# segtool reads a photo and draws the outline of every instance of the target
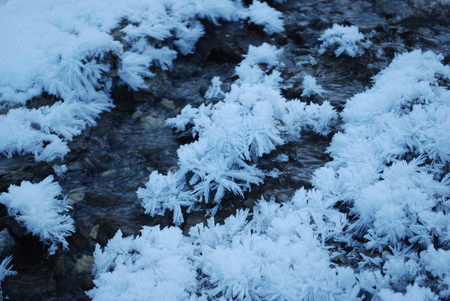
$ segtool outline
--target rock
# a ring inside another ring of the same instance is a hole
[[[161,104],[167,108],[171,109],[175,109],[176,106],[175,105],[173,100],[170,100],[166,98],[163,98],[161,102]]]
[[[73,207],[84,200],[85,196],[86,187],[79,187],[69,191],[68,195],[69,201],[69,205]]]
[[[86,255],[77,260],[77,261],[75,264],[74,269],[75,273],[79,274],[86,273],[91,273],[93,269],[94,261],[95,263],[94,257],[89,255]]]
[[[10,255],[11,254],[16,250],[20,248],[20,247],[17,243],[14,238],[6,228],[0,232],[0,258],[3,258]]]
[[[159,115],[149,114],[151,115],[147,115],[140,118],[140,121],[143,128],[150,131],[157,128],[165,122],[165,118],[163,115]]]
[[[73,268],[74,265],[72,261],[66,256],[61,255],[57,255],[53,260],[54,260],[53,267],[53,271],[55,279],[63,278],[67,278],[69,270]]]
[[[100,225],[97,225],[93,227],[89,234],[89,237],[95,240],[97,239],[99,233]]]

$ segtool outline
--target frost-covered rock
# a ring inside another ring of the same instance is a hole
[[[328,29],[321,35],[319,39],[322,43],[318,51],[320,54],[324,54],[329,49],[333,50],[336,56],[337,57],[343,54],[353,57],[361,56],[364,52],[364,48],[370,47],[372,43],[360,32],[358,26],[349,26],[334,24],[332,28]]]
[[[34,235],[39,236],[40,240],[50,245],[49,254],[52,254],[61,242],[63,248],[69,247],[65,238],[75,231],[73,219],[69,215],[61,214],[69,208],[67,198],[59,199],[62,190],[58,183],[53,182],[53,176],[49,176],[39,183],[34,184],[27,181],[23,181],[20,186],[11,185],[7,192],[0,194],[0,202],[7,207],[9,215],[14,217],[18,222]]]
[[[188,210],[195,210],[198,203],[213,203],[212,215],[219,207],[226,190],[241,195],[253,184],[260,184],[267,173],[257,168],[257,159],[263,155],[271,152],[279,145],[300,137],[300,131],[307,129],[322,134],[328,134],[332,123],[336,117],[336,113],[328,102],[320,106],[315,104],[307,105],[297,100],[288,101],[282,97],[279,90],[281,80],[280,73],[274,69],[270,75],[260,67],[261,63],[267,64],[267,71],[276,65],[282,50],[264,43],[259,47],[250,46],[249,51],[242,62],[236,69],[239,79],[232,86],[230,92],[225,95],[225,99],[214,105],[202,105],[198,108],[187,107],[182,110],[179,116],[166,121],[178,130],[184,130],[188,123],[193,123],[193,134],[198,136],[198,140],[190,144],[181,146],[178,151],[179,161],[179,170],[164,176],[155,171],[151,175],[145,189],[141,187],[137,192],[147,213],[154,214],[164,214],[166,208],[174,211],[174,221],[177,225],[183,222],[180,206],[189,206]],[[187,174],[191,175],[188,183],[185,182]]]

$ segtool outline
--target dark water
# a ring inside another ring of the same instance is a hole
[[[71,153],[60,164],[66,164],[68,169],[63,178],[56,178],[71,200],[73,209],[69,212],[76,223],[76,233],[68,239],[70,249],[61,251],[47,259],[44,246],[37,239],[27,235],[3,212],[2,226],[10,230],[19,245],[14,255],[14,269],[19,275],[7,277],[3,283],[4,294],[12,300],[89,300],[83,292],[93,287],[91,272],[92,253],[96,244],[104,245],[120,228],[125,235],[137,235],[142,225],[171,225],[170,213],[166,216],[153,218],[145,214],[135,191],[147,182],[149,174],[155,170],[165,172],[177,165],[177,150],[180,143],[185,143],[190,140],[176,134],[163,124],[166,118],[175,116],[187,104],[198,106],[213,76],[220,75],[226,89],[234,80],[234,68],[250,44],[259,45],[264,41],[285,48],[281,70],[286,86],[281,92],[289,99],[300,98],[303,77],[308,74],[314,76],[328,93],[302,100],[320,103],[327,100],[339,111],[343,109],[346,100],[370,86],[372,76],[388,65],[395,53],[419,48],[448,53],[450,36],[447,27],[429,23],[390,28],[385,18],[372,12],[373,1],[292,1],[279,8],[285,13],[286,33],[267,38],[259,27],[245,26],[243,30],[239,24],[228,24],[218,28],[207,25],[207,33],[199,43],[195,54],[177,59],[171,72],[158,71],[148,90],[138,93],[119,88],[113,95],[116,106],[112,111],[102,114],[96,126],[87,129],[70,143]],[[275,152],[261,159],[261,167],[268,169],[277,168],[284,173],[277,179],[268,178],[264,184],[253,189],[244,200],[231,196],[225,198],[223,209],[218,213],[217,220],[222,220],[242,207],[251,207],[254,201],[262,196],[266,198],[275,197],[280,201],[288,200],[299,187],[309,187],[312,172],[330,159],[325,152],[332,136],[322,137],[306,132],[302,138],[278,148]],[[364,33],[374,32],[371,39],[374,44],[362,58],[335,57],[330,54],[319,56],[314,49],[318,44],[317,37],[335,22],[358,25]],[[49,163],[35,162],[32,156],[17,156],[11,159],[0,158],[0,189],[5,192],[10,184],[19,184],[24,180],[36,182],[55,172]],[[185,216],[184,230],[197,223],[205,220],[204,211]],[[288,155],[288,162],[276,162],[272,159],[281,154]],[[316,60],[318,64],[309,64],[310,56]]]

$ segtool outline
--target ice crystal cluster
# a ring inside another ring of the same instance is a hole
[[[328,29],[323,33],[319,39],[322,43],[318,51],[320,55],[326,53],[328,49],[333,50],[337,58],[342,54],[345,54],[351,57],[356,57],[360,56],[364,54],[364,49],[370,47],[372,43],[360,32],[358,26],[349,26],[334,24],[332,28]]]
[[[7,207],[9,215],[14,217],[18,222],[34,235],[39,236],[42,241],[50,245],[49,254],[53,254],[60,243],[64,248],[68,248],[68,244],[65,238],[75,232],[74,223],[73,219],[68,215],[62,214],[69,209],[67,198],[59,199],[62,190],[58,183],[53,181],[53,176],[48,176],[46,179],[36,184],[31,183],[27,181],[23,181],[20,186],[11,185],[7,192],[0,194],[0,203]]]
[[[12,260],[12,256],[9,256],[2,260],[2,261],[0,264],[0,295],[3,298],[1,283],[4,279],[4,278],[8,276],[17,274],[17,272],[11,270],[12,266],[10,266],[11,260]]]
[[[8,110],[7,114],[0,115],[0,153],[9,157],[16,153],[20,154],[29,153],[34,155],[36,160],[51,161],[65,156],[69,151],[67,143],[87,126],[95,124],[95,118],[101,113],[113,107],[109,94],[113,84],[124,84],[134,90],[146,87],[145,80],[154,76],[149,67],[159,67],[165,70],[170,69],[178,53],[187,54],[194,51],[196,42],[205,32],[200,20],[204,18],[218,26],[220,20],[232,21],[245,20],[260,25],[270,34],[284,30],[280,12],[256,0],[248,7],[244,7],[239,0],[191,0],[113,1],[109,0],[64,2],[51,0],[12,0],[0,3],[0,27],[2,31],[2,42],[0,46],[0,108]],[[25,107],[26,101],[45,92],[58,97],[62,100],[50,106],[31,109]]]
[[[258,158],[272,151],[279,145],[300,137],[300,132],[307,129],[322,134],[329,134],[330,125],[336,117],[336,113],[327,101],[322,105],[308,105],[296,99],[288,102],[280,93],[280,73],[274,69],[270,75],[259,66],[267,63],[266,71],[276,66],[282,51],[268,44],[263,44],[259,47],[250,46],[245,58],[236,69],[236,74],[239,78],[233,85],[223,100],[213,105],[202,105],[198,108],[185,107],[177,117],[167,120],[168,124],[179,130],[184,130],[187,124],[192,123],[194,135],[199,137],[196,141],[180,147],[178,151],[179,161],[179,169],[166,175],[153,171],[145,188],[139,188],[138,194],[147,213],[163,215],[166,209],[174,211],[174,223],[178,225],[183,222],[181,206],[188,206],[188,211],[195,210],[199,203],[213,203],[212,214],[220,207],[220,202],[226,191],[242,196],[250,189],[252,184],[260,184],[267,175],[276,176],[276,172],[264,171],[257,167]],[[216,79],[213,83],[216,90],[218,85]],[[186,179],[189,173],[191,179]]]
[[[283,31],[283,22],[281,14],[264,2],[254,1],[246,7],[240,0],[190,0],[186,1],[170,0],[131,0],[66,1],[44,0],[29,1],[21,0],[0,1],[0,26],[1,30],[0,57],[0,154],[9,157],[18,154],[32,154],[36,160],[49,162],[65,156],[70,150],[67,143],[89,125],[95,125],[95,119],[103,112],[114,107],[109,93],[114,85],[126,85],[131,89],[136,90],[147,87],[146,82],[155,76],[150,67],[169,70],[178,53],[185,55],[194,52],[197,41],[205,33],[201,20],[206,20],[216,25],[221,21],[247,21],[263,27],[266,33],[271,34]],[[8,213],[30,232],[49,245],[49,254],[53,254],[60,244],[65,248],[68,244],[65,238],[74,232],[73,219],[62,213],[67,209],[67,199],[60,199],[61,187],[50,176],[39,183],[22,182],[20,186],[11,185],[8,191],[0,194],[0,202],[8,208]],[[29,109],[30,100],[43,94],[60,100],[52,104]],[[12,273],[7,267],[10,257],[0,265],[0,280]],[[55,165],[53,170],[62,177],[67,167]]]
[[[260,199],[252,210],[241,210],[218,225],[212,216],[206,225],[199,224],[191,228],[188,236],[184,236],[180,228],[143,227],[138,237],[124,237],[119,230],[104,248],[95,246],[94,288],[86,293],[94,300],[442,300],[450,299],[450,174],[450,67],[443,65],[441,55],[417,50],[396,56],[390,65],[376,76],[372,88],[349,99],[341,115],[343,131],[335,134],[328,150],[332,160],[314,172],[312,190],[298,189],[292,199],[283,203]],[[0,154],[7,156],[29,153],[37,160],[52,161],[69,153],[68,142],[88,125],[93,125],[98,114],[113,107],[109,94],[114,84],[123,84],[134,90],[145,88],[147,81],[156,75],[148,68],[170,69],[177,55],[192,53],[204,30],[201,20],[212,22],[244,20],[262,26],[267,34],[283,31],[281,14],[263,2],[255,1],[247,7],[237,0],[155,0],[99,1],[0,0],[0,27],[3,33],[0,48]],[[277,69],[283,50],[267,44],[250,48],[244,59],[236,68],[237,79],[229,92],[222,91],[220,77],[214,77],[205,97],[216,99],[214,104],[185,107],[177,117],[167,120],[167,125],[181,132],[191,125],[195,141],[178,148],[178,170],[164,174],[154,171],[145,186],[136,191],[147,213],[154,215],[172,211],[175,225],[183,224],[183,212],[206,208],[213,217],[226,193],[244,196],[253,185],[261,184],[267,176],[276,177],[280,171],[260,169],[258,159],[281,145],[299,138],[304,129],[326,135],[338,116],[328,101],[320,105],[285,99],[280,92],[282,79]],[[61,197],[61,187],[50,176],[38,183],[23,182],[0,194],[0,201],[20,224],[50,246],[50,255],[60,245],[67,247],[66,237],[74,232],[73,220],[66,213],[67,199]],[[360,56],[370,44],[355,26],[335,25],[321,36],[320,54],[330,49],[337,55]],[[25,107],[28,101],[44,92],[56,96],[61,101],[33,109]],[[305,76],[303,97],[325,92],[313,76]],[[10,256],[0,264],[0,280],[14,273],[9,269]],[[66,167],[55,165],[55,171],[63,175]]]
[[[346,245],[357,248],[361,242],[369,255],[363,257],[360,263],[362,288],[387,300],[409,300],[418,298],[422,300],[434,300],[449,298],[450,268],[449,256],[450,230],[450,201],[450,176],[448,172],[450,157],[450,138],[448,131],[450,124],[450,93],[449,89],[450,67],[441,63],[443,56],[417,50],[396,57],[389,67],[376,76],[374,86],[369,90],[350,99],[341,115],[344,122],[344,132],[335,134],[329,150],[334,160],[315,172],[313,183],[330,203],[342,202],[350,208],[348,229],[342,239]]]
[[[200,224],[190,229],[189,236],[182,236],[177,228],[144,228],[138,238],[122,238],[119,232],[104,249],[96,247],[96,287],[88,293],[95,300],[114,298],[126,289],[130,300],[139,300],[143,290],[153,294],[168,285],[166,272],[173,271],[173,294],[155,296],[159,300],[183,299],[189,300],[363,300],[368,297],[374,300],[440,300],[449,298],[450,271],[449,230],[450,194],[448,173],[450,144],[448,131],[450,119],[450,68],[441,63],[442,57],[431,52],[414,51],[396,56],[389,67],[376,76],[373,87],[349,100],[341,116],[344,122],[342,133],[336,133],[328,150],[334,159],[315,172],[313,180],[314,188],[310,190],[299,189],[290,201],[281,204],[261,199],[251,212],[242,209],[219,225],[211,218],[207,225]],[[192,112],[168,122],[181,128],[204,111],[209,112],[203,123],[194,122],[200,141],[203,129],[221,119],[212,119],[211,107],[198,109],[186,108]],[[162,281],[137,287],[134,281],[127,281],[119,288],[124,279],[139,279],[138,273],[151,273],[150,279],[160,274],[159,269],[164,269]],[[151,254],[161,254],[159,258],[152,257],[151,264],[141,252],[143,243],[148,243],[148,248],[159,248]],[[180,280],[173,265],[176,260],[180,260],[181,273],[195,278]],[[354,267],[338,264],[335,258],[343,257],[358,264]],[[156,233],[167,233],[166,240],[158,240]],[[164,252],[170,245],[177,246],[175,250]],[[245,66],[250,54],[239,67]],[[170,179],[172,174],[158,179]],[[244,85],[242,80],[234,89]],[[224,105],[231,92],[225,96]]]

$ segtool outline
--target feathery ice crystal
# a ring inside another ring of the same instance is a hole
[[[349,26],[334,24],[332,28],[328,29],[323,33],[319,39],[322,43],[318,51],[320,54],[324,54],[330,48],[334,50],[336,57],[340,56],[341,54],[345,54],[349,56],[354,57],[360,56],[364,54],[364,49],[369,47],[373,44],[369,40],[365,40],[364,34],[360,33],[358,26]]]
[[[23,181],[20,186],[11,185],[7,192],[0,194],[0,202],[7,207],[9,215],[14,217],[18,222],[34,235],[40,236],[41,241],[50,244],[49,255],[53,254],[60,242],[64,248],[68,248],[68,244],[65,238],[75,231],[73,219],[68,215],[61,214],[69,208],[67,198],[61,199],[58,198],[62,190],[58,183],[53,182],[53,176],[49,176],[41,182],[34,184],[27,181]]]
[[[270,34],[284,30],[280,12],[257,0],[245,8],[239,0],[188,0],[184,1],[166,0],[120,0],[116,1],[104,0],[90,1],[84,0],[67,3],[53,0],[38,0],[30,2],[25,0],[10,0],[0,5],[0,27],[2,31],[2,42],[0,48],[0,107],[9,113],[0,115],[0,154],[10,157],[14,154],[33,154],[36,160],[51,161],[65,156],[69,151],[67,144],[88,125],[94,125],[96,116],[114,107],[109,94],[113,84],[124,84],[134,90],[147,87],[146,81],[155,76],[148,68],[154,66],[166,70],[171,68],[177,53],[186,54],[192,53],[198,40],[205,32],[199,19],[205,19],[219,26],[219,20],[231,21],[246,20],[261,26]],[[62,99],[53,105],[30,109],[25,108],[26,102],[44,92]]]
[[[450,141],[448,132],[450,116],[449,88],[450,68],[441,64],[442,57],[431,52],[414,51],[397,56],[389,67],[376,76],[374,87],[349,100],[342,114],[344,132],[335,135],[328,151],[334,159],[315,172],[313,180],[315,188],[310,190],[299,189],[291,200],[282,204],[260,200],[251,213],[241,210],[218,226],[211,217],[207,225],[200,224],[191,228],[188,236],[183,237],[178,229],[165,229],[145,228],[139,238],[121,238],[118,233],[103,250],[96,248],[96,287],[88,293],[96,300],[116,298],[123,289],[129,292],[129,300],[138,300],[141,292],[160,292],[162,285],[187,300],[268,300],[361,300],[369,295],[378,300],[437,300],[450,298],[450,271],[449,231],[450,193],[448,172]],[[194,122],[200,141],[205,128],[221,121],[209,107],[190,109],[169,122],[181,130],[189,122]],[[141,253],[141,241],[152,241],[152,256],[154,264],[149,264]],[[357,268],[341,266],[335,263],[338,256],[360,258]],[[184,274],[195,278],[179,280],[173,267],[174,251]],[[173,281],[154,281],[151,285],[138,283],[141,273],[150,273],[149,278],[160,277]],[[155,236],[171,232],[172,236],[162,241]],[[176,246],[167,257],[165,249],[170,243]],[[225,96],[224,104],[231,101],[231,92]],[[160,179],[171,181],[175,173]],[[241,82],[234,87],[235,91],[247,83]],[[344,206],[348,209],[342,212],[337,209]],[[202,123],[194,121],[202,116]],[[177,285],[184,285],[182,292]]]
[[[271,152],[279,145],[300,137],[300,131],[308,129],[326,135],[330,130],[330,125],[337,116],[328,101],[321,106],[314,104],[308,105],[298,100],[286,101],[279,92],[281,78],[279,72],[275,70],[269,75],[259,67],[259,63],[267,63],[269,69],[275,66],[282,51],[273,46],[264,44],[259,47],[250,46],[248,54],[236,69],[236,73],[239,77],[223,100],[213,105],[202,105],[196,109],[188,105],[177,117],[167,120],[167,124],[171,125],[178,130],[184,130],[188,123],[194,124],[193,133],[198,136],[198,140],[187,145],[181,146],[178,151],[180,169],[163,176],[156,171],[151,174],[145,189],[140,187],[138,194],[148,214],[163,214],[168,209],[174,211],[174,223],[178,225],[184,222],[180,206],[189,206],[188,210],[195,210],[198,203],[215,203],[211,215],[219,208],[221,199],[227,190],[242,196],[244,192],[249,190],[252,184],[260,184],[269,173],[261,170],[257,166],[257,159],[263,155]],[[193,175],[186,184],[187,173]],[[214,78],[215,89],[220,86]]]

